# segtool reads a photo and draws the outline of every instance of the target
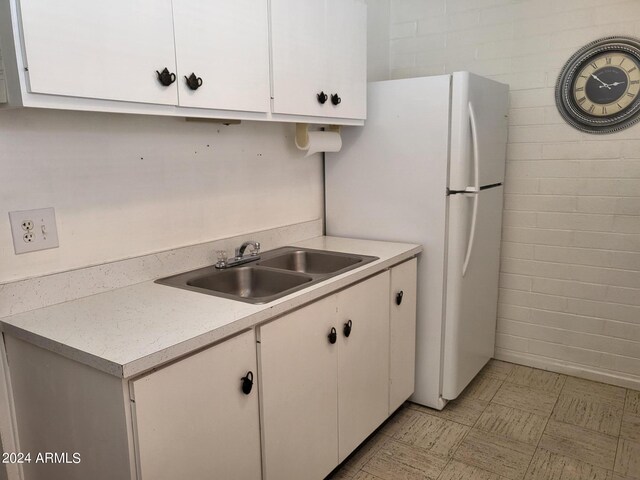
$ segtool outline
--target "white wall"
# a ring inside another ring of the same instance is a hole
[[[323,205],[321,156],[306,158],[294,147],[294,125],[251,122],[229,126],[207,123],[195,123],[175,118],[22,109],[0,112],[0,283],[97,264],[269,228],[321,218]],[[56,209],[60,248],[21,255],[14,254],[7,212],[50,206]]]
[[[390,24],[389,20],[390,16],[390,6],[391,0],[366,0],[367,6],[367,55],[368,81],[388,80],[389,76]]]
[[[511,105],[502,253],[501,283],[496,355],[501,358],[639,387],[640,377],[640,124],[616,135],[596,136],[581,133],[564,124],[554,105],[554,85],[561,66],[577,48],[600,37],[617,34],[640,36],[640,2],[634,0],[471,0],[391,0],[390,76],[398,78],[468,70],[511,84]]]

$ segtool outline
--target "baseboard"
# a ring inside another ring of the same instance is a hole
[[[500,348],[496,348],[494,358],[505,361],[522,365],[568,375],[636,390],[640,390],[640,377],[612,371],[559,360],[538,355],[534,355]]]

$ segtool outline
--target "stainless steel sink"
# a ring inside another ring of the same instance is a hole
[[[244,265],[217,270],[214,266],[203,268],[156,280],[157,283],[230,299],[256,304],[266,303],[376,260],[378,257],[293,247],[284,247],[260,254],[261,260]]]
[[[286,272],[242,266],[203,275],[187,281],[187,285],[228,295],[251,299],[261,299],[275,295],[312,281],[311,277],[304,275],[296,275]]]
[[[298,272],[316,274],[331,274],[363,262],[364,257],[336,252],[321,252],[298,249],[269,259],[258,262],[258,265]]]

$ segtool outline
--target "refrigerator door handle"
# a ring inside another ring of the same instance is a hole
[[[479,196],[479,194],[473,194],[473,205],[472,218],[468,241],[467,245],[467,249],[465,257],[463,264],[462,275],[464,277],[467,271],[470,262],[474,244],[475,238],[477,219]]]
[[[469,102],[468,107],[471,131],[473,151],[474,186],[472,191],[468,186],[467,191],[479,192],[480,188],[479,171],[480,164],[479,153],[479,146],[477,128],[477,123],[475,114],[473,106],[471,102]]]

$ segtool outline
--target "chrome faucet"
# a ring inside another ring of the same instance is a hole
[[[234,258],[230,260],[227,259],[227,255],[225,251],[218,251],[218,262],[214,265],[218,269],[223,269],[255,261],[260,259],[259,253],[260,251],[260,243],[255,241],[246,241],[241,246],[236,248]],[[247,247],[252,247],[251,254],[245,258],[244,254]]]
[[[236,253],[236,260],[243,258],[245,251],[247,247],[251,246],[252,248],[251,256],[254,257],[259,254],[260,250],[260,243],[255,241],[245,241],[240,247],[236,248],[235,255]]]

